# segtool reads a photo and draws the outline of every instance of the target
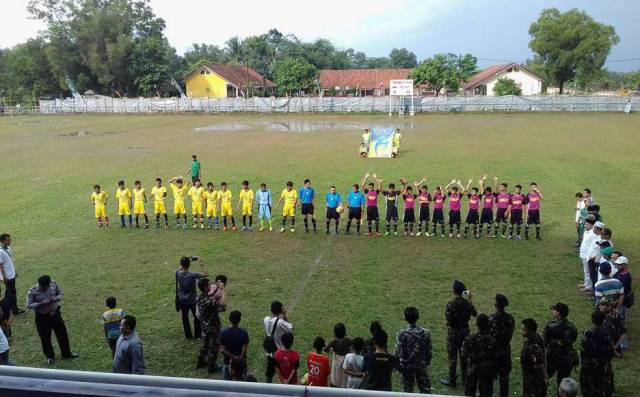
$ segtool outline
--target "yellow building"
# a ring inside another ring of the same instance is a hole
[[[193,98],[201,98],[206,97],[213,98],[236,97],[249,97],[255,95],[269,94],[274,92],[276,84],[262,76],[253,69],[246,66],[234,65],[211,64],[202,66],[187,76],[184,80],[186,87],[186,96]]]

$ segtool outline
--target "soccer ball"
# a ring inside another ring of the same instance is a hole
[[[339,204],[336,208],[336,212],[338,213],[342,213],[344,210],[344,206],[343,208],[342,204]]]

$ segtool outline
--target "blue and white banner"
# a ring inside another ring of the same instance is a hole
[[[392,140],[394,132],[394,128],[373,128],[370,139],[368,157],[373,158],[388,158],[392,157]]]

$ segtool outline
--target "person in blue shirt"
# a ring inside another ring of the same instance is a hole
[[[301,215],[302,213],[305,229],[305,233],[309,233],[308,219],[311,218],[314,234],[317,230],[316,220],[314,214],[314,206],[313,201],[315,197],[315,190],[311,186],[310,179],[305,179],[302,187],[299,191],[299,198],[301,205]]]
[[[260,232],[264,231],[264,224],[265,220],[268,222],[269,231],[273,231],[272,222],[271,212],[272,200],[272,193],[267,187],[265,183],[260,183],[260,189],[256,192],[255,197],[259,207],[259,221],[260,225],[259,230]]]
[[[335,220],[335,234],[337,235],[338,233],[340,214],[338,211],[338,207],[342,205],[342,200],[340,194],[336,190],[336,186],[331,186],[329,192],[325,195],[327,208],[326,213],[326,234],[329,234],[331,219]]]
[[[346,229],[346,234],[349,234],[352,220],[356,219],[356,234],[360,236],[360,231],[362,215],[362,207],[365,201],[365,197],[363,193],[359,190],[359,185],[354,183],[353,189],[348,195],[348,206],[349,210],[348,217],[348,221]]]

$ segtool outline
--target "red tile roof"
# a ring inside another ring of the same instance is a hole
[[[413,69],[407,68],[401,69],[358,69],[336,70],[321,70],[319,78],[320,80],[320,85],[322,89],[332,89],[339,86],[343,89],[346,87],[367,90],[383,88],[388,90],[389,86],[389,80],[396,79],[406,79]]]
[[[199,73],[202,68],[205,67],[219,75],[228,82],[239,88],[243,88],[247,85],[247,81],[251,82],[257,88],[275,88],[276,84],[268,79],[265,78],[252,68],[240,65],[211,64],[202,67],[193,72],[184,79],[187,80],[192,74]]]
[[[545,80],[544,79],[523,66],[515,63],[508,64],[494,65],[478,73],[470,78],[470,80],[462,84],[462,89],[467,90],[472,89],[481,84],[485,82],[489,79],[495,76],[512,67],[516,67],[525,71],[541,80]]]

